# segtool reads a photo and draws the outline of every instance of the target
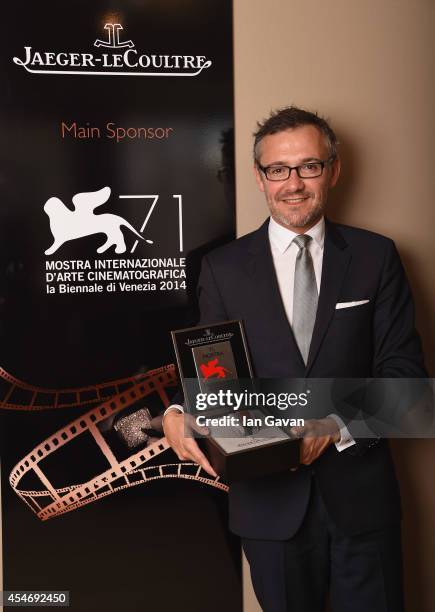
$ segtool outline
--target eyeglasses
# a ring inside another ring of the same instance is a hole
[[[303,179],[316,178],[322,175],[325,165],[329,164],[336,158],[332,155],[329,159],[322,161],[323,160],[309,162],[293,167],[282,165],[272,165],[265,167],[261,166],[257,161],[258,168],[265,174],[267,180],[272,181],[284,181],[289,179],[292,170],[296,170],[298,177]]]

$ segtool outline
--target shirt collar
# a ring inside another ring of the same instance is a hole
[[[270,216],[269,227],[269,240],[282,254],[286,251],[294,239],[298,234],[287,228],[279,224]],[[325,229],[325,221],[323,215],[320,220],[311,228],[305,233],[310,236],[318,245],[322,250],[324,245]]]

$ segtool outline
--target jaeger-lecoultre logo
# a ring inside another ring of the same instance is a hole
[[[120,41],[120,33],[123,27],[120,23],[106,23],[104,27],[108,34],[108,40],[95,39],[94,47],[101,51],[97,53],[85,52],[45,51],[35,50],[30,46],[24,46],[25,58],[13,57],[13,61],[16,65],[24,67],[27,72],[34,74],[61,75],[125,76],[196,76],[212,65],[212,61],[201,55],[169,55],[147,54],[138,52],[132,40]],[[123,52],[116,53],[117,49]]]

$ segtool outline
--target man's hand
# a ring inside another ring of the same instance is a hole
[[[210,476],[217,477],[216,473],[205,456],[200,449],[196,441],[193,437],[189,437],[189,428],[194,430],[202,434],[208,434],[207,428],[199,426],[191,415],[183,414],[174,410],[168,413],[163,420],[163,431],[170,445],[180,460],[190,460],[201,466]]]
[[[296,437],[301,438],[300,453],[300,462],[305,465],[309,465],[319,457],[331,444],[336,443],[340,440],[340,431],[338,426],[334,419],[330,417],[322,419],[317,419],[307,420],[303,426],[290,428],[292,432]]]

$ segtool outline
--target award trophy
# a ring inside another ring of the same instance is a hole
[[[299,441],[283,428],[268,424],[271,417],[264,405],[252,405],[251,398],[262,396],[256,392],[242,321],[235,320],[216,324],[178,330],[171,332],[184,394],[184,406],[188,431],[186,435],[198,437],[197,426],[206,426],[210,434],[197,440],[216,472],[228,482],[245,479],[290,469],[299,465]]]

